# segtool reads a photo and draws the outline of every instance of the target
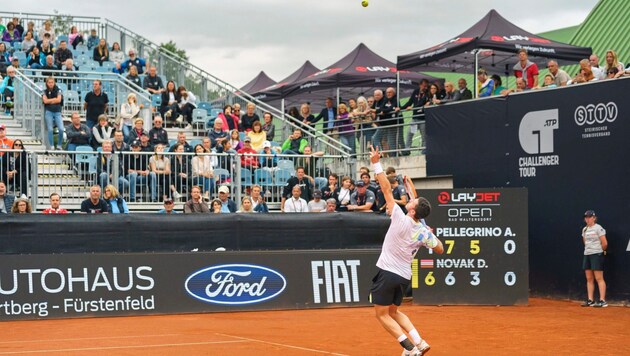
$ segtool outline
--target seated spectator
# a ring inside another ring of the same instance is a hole
[[[97,34],[97,33],[96,29],[91,29],[90,32],[90,36],[88,36],[87,41],[87,46],[88,50],[90,50],[94,48],[99,44],[100,40]]]
[[[143,74],[144,72],[148,70],[146,60],[142,58],[136,56],[136,52],[133,48],[128,51],[129,58],[125,61],[117,64],[113,71],[119,74],[122,74],[129,70],[130,66],[136,66],[139,75]]]
[[[45,38],[39,41],[38,40],[37,46],[40,50],[41,53],[47,56],[52,55],[50,56],[54,56],[55,49],[53,41],[48,38],[48,34],[47,33]]]
[[[138,74],[137,68],[135,66],[131,66],[129,70],[129,74],[125,78],[137,87],[137,89],[143,88],[142,87],[142,82]]]
[[[154,146],[158,144],[161,144],[165,146],[169,144],[168,133],[162,126],[163,121],[161,116],[156,113],[154,117],[153,123],[153,127],[149,132],[150,145]]]
[[[41,69],[46,70],[50,70],[55,71],[59,69],[54,65],[54,59],[52,55],[47,55],[45,58],[45,62]],[[42,75],[46,77],[50,77],[53,76],[53,72],[42,71]],[[41,54],[44,55],[43,51]]]
[[[322,197],[325,201],[331,198],[334,198],[334,194],[337,189],[338,189],[338,175],[334,173],[330,173],[328,176],[328,185],[322,189]]]
[[[114,157],[111,139],[105,139],[102,144],[102,153],[98,155],[97,164],[97,174],[102,189],[105,190],[105,187],[114,181],[114,168],[118,169],[118,185],[119,191],[126,191],[124,189],[129,187],[129,183],[125,177],[122,159],[116,159],[119,157]],[[117,161],[117,167],[113,163]]]
[[[0,149],[11,149],[13,146],[13,140],[7,137],[6,134],[6,127],[4,124],[0,124]],[[0,162],[2,157],[5,153],[0,151]]]
[[[189,186],[191,174],[190,159],[188,155],[183,155],[184,151],[184,146],[177,142],[172,148],[176,155],[171,157],[171,181],[172,183],[170,187],[172,193],[172,197],[177,200],[182,196],[179,192],[189,191]]]
[[[214,186],[214,173],[210,155],[210,152],[205,149],[203,145],[198,144],[194,147],[195,155],[191,160],[192,176],[192,184],[194,185],[203,187],[203,191],[204,201],[210,201],[210,195]]]
[[[201,188],[195,185],[191,189],[191,199],[187,201],[184,205],[184,213],[209,213],[210,210],[207,204],[201,198]]]
[[[15,88],[15,80],[16,68],[10,65],[7,69],[7,77],[3,78],[0,84],[0,92],[4,97],[4,106],[6,114],[10,113],[10,112],[13,107],[14,94]]]
[[[187,141],[186,132],[184,131],[179,131],[177,135],[177,143],[183,146],[184,148],[184,152],[189,153],[193,153],[193,148]],[[175,152],[175,148],[171,146],[170,151],[171,152]]]
[[[367,189],[368,188],[364,181],[360,180],[361,181],[356,182],[355,188],[356,186],[355,192],[351,195],[350,202],[348,206],[348,211],[365,212],[372,212],[372,207],[375,202],[376,197],[373,192]]]
[[[165,90],[161,92],[162,100],[160,111],[165,120],[169,120],[174,121],[172,118],[173,117],[177,118],[175,120],[179,119],[180,114],[179,103],[180,99],[176,89],[175,83],[172,81],[168,81]],[[145,79],[145,84],[148,77],[148,75]]]
[[[68,36],[68,42],[76,51],[76,47],[80,44],[84,44],[84,40],[83,36],[78,30],[76,26],[72,26],[70,30],[70,32]]]
[[[228,132],[223,130],[223,121],[217,118],[214,122],[213,127],[209,132],[208,136],[210,140],[212,147],[221,146],[223,142],[229,140]]]
[[[118,42],[114,42],[112,45],[112,49],[109,53],[109,59],[117,65],[123,62],[125,57],[123,52],[122,51]],[[137,67],[136,69],[136,75],[137,73]],[[141,87],[141,85],[138,86]]]
[[[144,131],[140,137],[140,144],[141,152],[153,152],[155,146],[151,146],[148,132]]]
[[[142,104],[138,105],[136,95],[133,93],[129,93],[127,96],[127,101],[121,105],[120,112],[119,111],[120,118],[120,122],[119,127],[115,128],[122,131],[125,138],[128,138],[130,133],[133,128],[133,121],[140,116],[140,110],[144,107]]]
[[[210,155],[210,161],[213,168],[217,167],[218,165],[218,158],[216,155],[217,151],[212,146],[211,139],[208,137],[204,137],[202,140],[202,145],[206,153],[212,153],[212,155]]]
[[[546,74],[544,78],[543,79],[543,83],[542,88],[555,88],[556,86],[553,76],[550,74]]]
[[[229,198],[229,194],[230,192],[228,187],[224,185],[223,185],[218,189],[219,195],[219,199],[221,203],[221,213],[232,213],[236,212],[236,205],[234,201],[230,199]]]
[[[11,149],[17,150],[13,152],[7,152],[0,160],[0,179],[7,185],[11,187],[11,190],[16,196],[27,195],[28,181],[30,170],[28,158],[22,140],[18,139],[13,141]]]
[[[101,187],[98,185],[93,185],[90,189],[90,197],[84,200],[81,204],[81,212],[84,213],[92,214],[111,213],[110,206],[105,200],[101,198]]]
[[[241,200],[241,207],[240,209],[235,212],[237,213],[253,213],[257,212],[253,210],[252,199],[248,196],[244,196]]]
[[[232,149],[238,152],[242,147],[243,149],[243,142],[241,142],[240,137],[240,133],[237,129],[233,129],[230,133],[230,141]]]
[[[590,68],[591,71],[595,79],[600,80],[604,79],[606,75],[606,72],[604,68],[599,65],[599,58],[596,53],[591,54],[591,55],[588,60]],[[582,66],[582,61],[580,63]],[[582,60],[585,61],[587,60]],[[586,80],[589,81],[591,80]]]
[[[517,88],[504,90],[501,95],[507,95],[511,93],[516,93],[523,92],[529,90],[526,85],[525,81],[521,78],[517,78],[516,81],[516,87]]]
[[[607,78],[605,79],[614,79],[620,76],[618,74],[620,73],[616,67],[611,67],[613,68],[608,69],[606,75],[607,73]]]
[[[479,98],[491,96],[494,90],[494,81],[488,77],[488,75],[485,69],[482,68],[477,71],[477,78],[481,86],[479,89],[478,96]]]
[[[193,110],[197,108],[195,95],[191,92],[187,91],[184,86],[180,86],[177,90],[180,98],[179,105],[179,110],[181,114],[177,119],[176,122],[182,124],[185,119],[187,123],[188,121],[187,129],[192,129],[192,114]]]
[[[496,74],[492,74],[491,78],[494,83],[494,89],[492,93],[492,95],[500,95],[502,91],[507,89],[506,87],[502,86],[502,81],[500,76]]]
[[[19,34],[22,38],[24,36],[25,32],[20,20],[18,17],[13,17],[12,20],[12,22]]]
[[[26,28],[24,33],[31,32],[35,41],[38,41],[38,32],[35,30],[33,21],[29,21],[27,24],[27,28]]]
[[[295,176],[289,178],[286,185],[284,186],[281,201],[281,210],[283,210],[287,199],[290,199],[293,194],[292,190],[296,185],[302,190],[299,196],[306,200],[310,201],[312,197],[313,185],[311,181],[305,174],[305,171],[303,167],[297,167],[296,170]]]
[[[222,121],[223,125],[222,126],[223,131],[230,132],[233,130],[238,130],[239,124],[239,118],[232,114],[232,108],[229,104],[224,106],[223,112],[219,114],[215,120],[215,122],[218,120]]]
[[[126,142],[129,144],[137,139],[141,139],[140,138],[145,132],[148,138],[149,136],[148,132],[144,129],[144,123],[143,119],[138,117],[139,118],[137,118],[133,120],[134,124],[134,126],[129,133],[127,137]]]
[[[251,143],[251,138],[246,136],[243,142],[243,147],[236,152],[241,156],[241,166],[253,170],[259,167],[259,160],[257,156],[255,156],[258,152],[252,148]]]
[[[88,145],[90,141],[91,137],[91,132],[87,126],[81,122],[81,118],[77,112],[73,112],[71,115],[71,124],[66,127],[65,130],[67,138],[67,151],[75,151],[77,146]]]
[[[275,126],[273,123],[273,117],[271,113],[267,112],[266,111],[263,115],[264,124],[262,125],[262,129],[265,133],[266,135],[266,139],[269,141],[273,141],[275,132]]]
[[[93,52],[93,60],[99,62],[100,66],[103,66],[103,62],[108,61],[109,61],[109,51],[108,46],[105,39],[104,38],[99,41],[97,46],[94,47]],[[88,43],[88,48],[90,48],[89,45]]]
[[[158,211],[159,214],[173,214],[180,213],[175,210],[174,209],[174,203],[173,199],[169,198],[165,198],[163,203],[164,207],[164,208]]]
[[[320,198],[322,198],[322,194],[321,190],[314,190],[313,195],[313,200],[311,200],[308,204],[308,210],[311,212],[318,212],[325,211],[326,207],[326,203],[325,201]]]
[[[222,203],[220,199],[216,198],[217,199],[213,199],[211,203],[211,213],[219,214],[223,212],[221,211],[222,207]]]
[[[109,211],[114,214],[128,214],[129,210],[126,202],[120,194],[119,191],[112,185],[110,184],[105,187],[104,192],[104,198],[109,206]]]
[[[263,143],[263,149],[259,153],[259,167],[269,170],[273,171],[276,169],[277,165],[278,158],[276,152],[272,151],[271,144],[268,140]]]
[[[242,110],[241,112],[241,107],[239,103],[237,102],[238,103],[234,103],[232,107],[232,115],[233,115],[239,120],[239,124],[240,126],[240,121],[243,114]]]
[[[125,143],[124,139],[124,135],[122,131],[120,130],[115,130],[114,133],[114,138],[112,148],[114,153],[130,151],[131,147],[127,144]]]
[[[32,213],[32,208],[31,204],[29,200],[25,198],[19,198],[14,201],[11,211],[12,214],[28,214]]]
[[[0,72],[5,73],[6,73],[6,68],[10,63],[10,54],[4,42],[0,42]]]
[[[350,198],[353,192],[351,187],[352,185],[352,179],[348,176],[343,176],[341,186],[334,191],[333,196],[337,203],[337,211],[348,211],[348,205],[350,205]]]
[[[251,195],[252,207],[255,212],[263,213],[267,213],[269,212],[268,207],[265,201],[263,196],[261,194],[261,187],[258,185],[253,185],[251,188]]]
[[[10,214],[15,198],[15,196],[7,193],[7,189],[6,185],[4,181],[0,180],[0,214]]]
[[[251,140],[251,145],[254,150],[259,151],[263,149],[263,142],[267,141],[266,132],[262,129],[262,125],[259,120],[252,123],[252,130],[247,133],[247,135]]]
[[[104,114],[98,115],[98,124],[92,128],[92,145],[95,150],[103,145],[104,140],[111,140],[113,138],[115,129],[109,123],[108,117]]]
[[[320,211],[322,212],[329,213],[333,213],[337,212],[336,207],[337,209],[337,202],[334,198],[330,198],[326,200],[326,206],[325,210]]]
[[[66,209],[60,208],[60,204],[61,200],[59,193],[53,192],[49,197],[50,203],[50,207],[47,208],[42,211],[43,214],[67,214],[68,212]]]
[[[254,103],[249,102],[248,104],[247,102],[247,109],[246,113],[240,118],[241,127],[240,125],[241,130],[240,131],[248,132],[252,130],[252,126],[254,122],[258,121],[259,123],[260,119],[259,116],[254,112],[256,107]]]
[[[288,213],[298,213],[309,212],[308,204],[305,199],[301,198],[302,191],[300,185],[295,185],[291,190],[291,197],[284,203],[284,207],[283,212]]]
[[[18,30],[16,29],[14,24],[11,22],[9,22],[6,27],[2,35],[2,41],[4,42],[8,42],[12,44],[21,42],[22,39],[20,35]]]
[[[24,38],[21,44],[21,47],[22,51],[29,53],[32,49],[37,47],[37,43],[33,37],[33,33],[31,32],[27,32],[24,36]]]
[[[613,69],[616,69],[615,73],[613,78],[616,78],[622,75],[624,71],[624,67],[623,63],[619,62],[617,53],[613,50],[608,50],[606,53],[606,62],[604,70],[606,71],[607,78],[611,79],[610,78],[610,74]]]
[[[302,130],[298,128],[295,128],[292,134],[288,138],[282,145],[282,154],[303,154],[304,148],[308,145],[308,141],[302,137]]]
[[[129,182],[130,190],[129,198],[131,202],[140,200],[136,198],[136,190],[137,184],[146,185],[150,188],[150,196],[151,202],[157,202],[157,178],[155,173],[151,171],[148,163],[150,156],[141,154],[140,140],[137,140],[131,143],[131,150],[133,154],[121,156],[124,158],[125,173]]]
[[[164,145],[159,144],[154,147],[154,155],[151,156],[149,161],[150,167],[151,172],[156,175],[156,188],[160,194],[166,198],[172,198],[170,194],[171,192],[170,188],[171,184],[171,168],[170,159],[163,154],[164,150]],[[165,195],[168,191],[169,195]]]
[[[30,53],[29,53],[27,57],[28,61],[27,64],[27,68],[35,69],[39,69],[43,67],[45,65],[46,61],[46,56],[43,55],[40,51],[38,47],[33,47]]]
[[[54,29],[52,28],[52,24],[50,20],[46,20],[44,23],[43,27],[39,30],[39,39],[41,40],[47,37],[48,37],[51,42],[51,43],[55,41],[56,37]]]
[[[157,74],[157,69],[155,66],[151,66],[148,74],[144,79],[142,84],[142,88],[146,89],[149,93],[154,94],[161,94],[165,91],[164,89],[164,85],[161,78]],[[173,87],[169,90],[172,92],[173,98],[169,99],[173,101],[175,100],[174,94],[175,96],[175,88],[173,83]],[[170,101],[167,97],[167,102]],[[173,82],[171,81],[169,81],[169,84]]]
[[[563,70],[559,68],[557,61],[553,60],[550,60],[546,63],[549,70],[549,74],[551,74],[554,80],[554,84],[558,87],[562,86],[566,86],[571,79],[571,77]]]
[[[403,185],[399,184],[398,180],[394,177],[389,176],[388,179],[392,188],[392,193],[394,200],[401,208],[406,215],[406,205],[408,201],[408,196],[406,191]],[[522,79],[521,77],[517,79]]]

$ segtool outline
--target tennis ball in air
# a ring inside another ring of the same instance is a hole
[[[366,0],[363,0],[361,3],[361,4],[363,7],[367,7],[369,4],[370,3]]]

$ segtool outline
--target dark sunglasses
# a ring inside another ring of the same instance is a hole
[[[175,203],[171,201],[170,201],[165,201],[164,204],[167,205],[171,205]]]

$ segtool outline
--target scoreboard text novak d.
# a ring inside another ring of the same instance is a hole
[[[413,303],[422,305],[451,304],[509,305],[518,304],[526,304],[528,299],[528,221],[527,192],[526,188],[490,189],[423,190],[418,193],[430,201],[433,209],[427,223],[444,245],[444,253],[440,255],[426,249],[421,249],[413,262],[412,270]]]

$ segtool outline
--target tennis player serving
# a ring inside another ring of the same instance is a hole
[[[386,202],[387,212],[391,217],[391,223],[385,237],[381,253],[376,265],[380,270],[374,278],[370,293],[370,302],[374,305],[377,319],[390,334],[395,337],[404,349],[402,356],[411,355],[416,356],[425,354],[430,348],[429,344],[421,338],[418,332],[407,316],[398,310],[403,298],[404,292],[409,284],[412,275],[411,266],[412,260],[421,246],[432,249],[439,254],[443,253],[443,245],[421,220],[429,215],[431,210],[430,203],[424,198],[410,199],[406,206],[407,214],[405,215],[400,207],[394,201],[391,186],[380,164],[380,153],[370,145],[371,160],[375,175],[382,189]],[[409,340],[405,332],[409,335],[413,342]]]

